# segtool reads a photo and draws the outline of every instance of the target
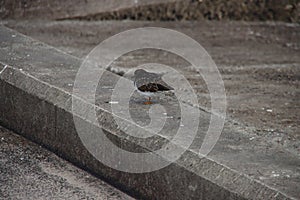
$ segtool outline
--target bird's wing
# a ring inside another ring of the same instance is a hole
[[[140,85],[142,86],[138,87],[139,90],[143,92],[157,92],[159,89],[157,84],[153,83],[147,83],[149,84]]]
[[[173,88],[166,83],[160,78],[160,79],[156,81],[157,86],[159,91],[163,91],[174,90],[174,88]]]
[[[160,91],[162,91],[175,90],[162,80],[162,78],[163,74],[159,74],[148,72],[142,77],[137,78],[136,76],[135,83],[136,87],[141,91],[155,92]]]

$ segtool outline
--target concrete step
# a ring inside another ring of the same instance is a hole
[[[188,150],[177,160],[166,167],[159,170],[146,173],[129,173],[116,170],[105,165],[88,152],[75,128],[73,118],[90,128],[88,134],[94,131],[104,132],[109,139],[122,148],[134,152],[150,152],[170,142],[170,136],[176,132],[176,128],[171,123],[163,132],[153,137],[142,140],[130,137],[120,130],[115,121],[111,109],[109,88],[113,88],[115,83],[120,77],[112,73],[105,71],[105,75],[102,83],[107,87],[99,87],[96,96],[96,105],[90,104],[89,100],[77,99],[82,107],[82,113],[72,116],[72,86],[76,74],[81,64],[81,60],[35,40],[1,26],[0,33],[1,42],[0,97],[0,123],[5,126],[30,139],[45,146],[75,164],[92,172],[125,191],[129,192],[139,198],[154,199],[295,199],[299,197],[297,186],[299,179],[299,174],[297,170],[300,161],[298,156],[278,148],[276,144],[270,143],[263,137],[255,135],[255,141],[248,129],[227,120],[222,134],[212,152],[206,157],[201,157],[198,152],[202,139],[203,129],[208,126],[208,120],[212,114],[187,105],[191,112],[199,112],[201,117],[201,124],[198,138]],[[97,109],[98,125],[89,120],[90,108]],[[115,151],[97,152],[104,157],[111,156],[118,156]],[[156,165],[149,160],[141,160],[142,165],[146,168]],[[130,103],[134,109],[143,109],[137,100]],[[131,126],[131,132],[146,131],[135,126]],[[176,110],[170,109],[175,117],[169,120],[178,120]],[[162,103],[172,102],[172,98],[164,97]],[[174,148],[180,150],[182,146],[175,144]],[[133,163],[126,163],[134,169]],[[162,162],[168,162],[164,158],[160,158]],[[143,119],[143,114],[136,117]],[[121,120],[125,125],[130,123]]]
[[[83,58],[97,45],[106,38],[125,30],[141,27],[161,27],[173,29],[186,34],[196,40],[206,49],[218,66],[226,88],[227,104],[227,115],[243,124],[252,128],[261,134],[270,136],[269,140],[273,140],[277,133],[293,140],[300,137],[299,131],[298,100],[300,66],[300,45],[300,26],[296,24],[276,22],[219,22],[215,21],[197,22],[167,22],[111,21],[99,22],[65,21],[54,22],[50,21],[5,21],[5,25],[33,38],[42,41],[77,57]],[[175,67],[185,75],[191,83],[198,97],[200,105],[208,109],[210,108],[210,97],[205,83],[183,59],[158,51],[145,51],[133,52],[125,55],[113,62],[113,68],[125,71],[133,66],[147,62],[156,62]],[[291,144],[290,147],[298,145]]]

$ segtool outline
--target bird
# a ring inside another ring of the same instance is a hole
[[[134,79],[135,77],[134,84],[138,92],[146,96],[148,96],[148,101],[145,102],[146,105],[152,104],[151,100],[151,96],[156,93],[158,92],[174,90],[174,89],[162,80],[162,76],[163,75],[149,72],[145,71],[147,70],[142,69],[137,69],[134,73]]]

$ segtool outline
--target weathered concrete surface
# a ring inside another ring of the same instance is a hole
[[[70,163],[60,158],[53,153],[48,151],[34,143],[0,126],[0,199],[96,199],[119,200],[125,200],[134,199],[127,195],[93,176],[85,171],[74,166]]]
[[[2,0],[0,3],[1,7],[0,12],[0,18],[11,19],[72,19],[95,20],[121,20],[125,19],[148,20],[191,20],[212,19],[217,20],[224,19],[253,21],[262,20],[276,20],[294,22],[299,22],[299,18],[300,0],[262,0],[256,1],[242,0],[124,0],[120,1],[114,0],[86,0],[88,1],[70,0],[64,1],[54,0],[50,1],[44,0],[37,1],[27,0],[20,1],[16,0]]]
[[[299,197],[299,192],[297,186],[299,182],[299,156],[264,137],[251,132],[243,126],[227,121],[223,134],[215,148],[208,158],[200,159],[195,152],[199,147],[200,139],[195,141],[191,149],[184,154],[178,161],[161,170],[144,174],[129,174],[119,172],[104,166],[91,156],[82,145],[74,128],[70,107],[70,93],[65,93],[72,90],[71,86],[80,63],[78,59],[69,56],[52,48],[1,27],[1,59],[3,70],[5,64],[11,65],[1,73],[1,124],[7,126],[39,143],[43,143],[49,148],[80,166],[90,170],[114,184],[141,197],[164,199],[245,199],[290,199]],[[108,88],[113,86],[118,77],[106,71],[106,78],[112,82],[106,82],[108,87],[100,89],[98,93],[106,95],[96,95],[101,119],[99,123],[108,130],[111,140],[130,150],[135,151],[137,146],[150,150],[157,147],[150,144],[164,144],[163,135],[159,135],[151,140],[144,142],[132,139],[128,140],[111,122],[109,107],[106,102],[109,97]],[[207,125],[207,120],[208,113],[202,113],[203,126]],[[172,128],[163,134],[172,133],[173,129]],[[140,107],[140,105],[133,102],[133,106]]]
[[[299,140],[300,107],[299,103],[300,73],[300,28],[299,24],[277,23],[218,22],[140,22],[128,21],[118,22],[114,21],[108,22],[81,22],[75,21],[53,22],[15,22],[11,21],[4,24],[34,38],[43,41],[64,51],[81,58],[88,54],[93,48],[106,38],[125,30],[138,27],[155,26],[169,28],[183,32],[198,41],[208,52],[217,64],[224,81],[226,90],[228,113],[230,117],[249,127],[259,135],[265,135],[270,140],[279,140],[284,146],[287,141]],[[123,68],[129,68],[145,62],[154,62],[163,63],[177,68],[185,75],[192,84],[197,93],[200,105],[209,109],[210,105],[210,100],[205,83],[196,76],[193,70],[180,70],[190,67],[187,63],[177,57],[156,51],[141,51],[125,55],[116,61],[112,66]]]

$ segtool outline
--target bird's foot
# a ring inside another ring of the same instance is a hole
[[[148,101],[143,103],[146,105],[151,105],[153,103],[150,101]]]

